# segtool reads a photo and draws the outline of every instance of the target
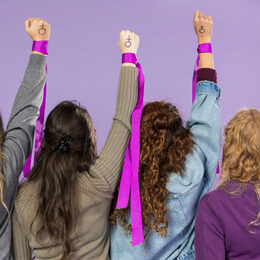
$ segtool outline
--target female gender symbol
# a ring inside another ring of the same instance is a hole
[[[46,33],[46,28],[45,30],[44,25],[43,22],[39,30],[38,31],[39,34],[41,35],[45,35]]]
[[[204,29],[203,24],[200,28],[199,32],[203,34],[204,32],[205,34],[205,27]]]
[[[127,49],[128,48],[131,46],[131,40],[130,35],[124,45]]]

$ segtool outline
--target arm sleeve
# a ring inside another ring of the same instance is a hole
[[[134,67],[127,67],[121,67],[118,87],[116,109],[111,128],[102,151],[94,164],[90,169],[90,175],[94,178],[92,181],[99,190],[111,195],[114,191],[120,177],[126,148],[129,138],[131,130],[131,117],[137,101],[138,73],[138,69]]]
[[[195,144],[196,150],[203,165],[205,174],[204,176],[206,180],[209,185],[213,182],[216,171],[219,158],[220,150],[220,138],[221,136],[220,121],[219,98],[221,93],[221,89],[213,82],[207,81],[200,81],[197,85],[196,92],[196,96],[195,100],[193,104],[191,113],[187,122],[187,127],[191,130]]]
[[[29,244],[29,242],[24,232],[20,223],[19,222],[16,210],[14,210],[12,217],[12,252],[14,259],[15,260],[23,259],[24,260],[31,260],[32,258],[32,250]]]
[[[3,152],[6,158],[3,163],[3,173],[5,180],[4,200],[9,210],[13,203],[14,193],[16,192],[18,184],[18,180],[26,160],[32,148],[33,143],[33,139],[36,121],[43,98],[43,89],[46,78],[46,72],[45,68],[46,60],[46,56],[35,54],[31,54],[29,62],[23,80],[16,96],[9,121],[7,126],[7,130],[5,135],[5,139],[3,143]]]
[[[195,233],[195,255],[196,259],[205,260],[213,259],[216,260],[221,260],[226,259],[225,254],[225,238],[223,230],[222,231],[223,224],[221,224],[221,217],[217,215],[216,210],[216,203],[215,203],[209,199],[208,195],[205,195],[201,201],[199,205],[198,211],[196,216]]]
[[[217,74],[216,70],[208,68],[202,68],[198,70],[197,75],[197,82],[203,81],[208,80],[206,81],[211,81],[217,84]]]

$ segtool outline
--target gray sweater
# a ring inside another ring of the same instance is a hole
[[[78,175],[78,186],[80,201],[76,230],[69,234],[69,240],[72,252],[67,260],[105,260],[109,258],[108,256],[110,239],[109,232],[109,213],[114,191],[118,183],[122,170],[125,152],[131,129],[131,116],[137,100],[137,85],[138,71],[136,67],[121,67],[119,80],[116,109],[112,124],[105,144],[101,153],[88,172]],[[34,223],[33,221],[38,208],[39,196],[39,186],[42,184],[40,179],[34,182],[29,182],[22,185],[19,189],[16,201],[12,220],[13,226],[13,240],[14,258],[18,260],[31,260],[32,250],[33,249],[35,260],[41,260],[45,259],[54,260],[60,260],[63,253],[63,250],[61,241],[51,241],[48,234],[41,236],[36,239],[35,235],[41,226],[41,218],[37,217]]]
[[[19,178],[26,160],[30,153],[33,143],[33,138],[36,121],[43,97],[43,89],[46,78],[46,73],[45,69],[46,57],[42,55],[32,54],[22,82],[15,99],[10,118],[7,127],[5,139],[2,145],[3,149],[3,152],[7,158],[3,163],[2,168],[2,172],[5,179],[4,188],[4,201],[12,215],[13,208],[18,186]],[[11,239],[11,219],[4,207],[0,204],[0,260],[9,260],[11,257],[10,249]]]

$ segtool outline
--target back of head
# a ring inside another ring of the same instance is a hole
[[[191,132],[183,126],[183,123],[177,108],[169,103],[157,101],[149,103],[143,108],[140,132],[140,156],[139,173],[141,200],[142,210],[143,226],[146,231],[145,238],[151,230],[158,232],[161,236],[166,236],[168,223],[165,217],[167,209],[165,203],[168,195],[168,191],[166,187],[168,180],[168,174],[172,172],[177,173],[183,170],[187,154],[191,152],[193,144]],[[115,223],[117,218],[121,219],[121,224],[126,228],[131,230],[131,226],[126,227],[126,217],[127,211],[121,210],[115,210],[111,216],[111,223]]]
[[[260,111],[255,109],[248,109],[237,112],[228,124],[225,129],[225,143],[223,149],[223,154],[221,176],[222,184],[229,182],[230,179],[235,179],[243,183],[245,183],[251,180],[255,180],[260,181]]]
[[[39,196],[39,204],[37,213],[35,217],[40,217],[41,227],[37,234],[37,238],[42,232],[47,231],[51,238],[56,241],[62,241],[64,251],[63,260],[70,254],[70,248],[68,238],[71,231],[75,228],[79,202],[77,191],[77,181],[80,173],[88,171],[91,164],[93,164],[96,157],[96,136],[92,121],[86,109],[79,106],[74,103],[66,101],[61,103],[54,108],[49,115],[46,122],[43,139],[40,149],[36,159],[36,163],[30,174],[28,182],[39,181],[40,185]]]
[[[220,179],[221,181],[218,187],[229,193],[240,195],[245,189],[249,182],[253,184],[258,200],[260,206],[260,110],[252,109],[248,109],[237,112],[225,128],[224,137],[225,135],[225,143],[223,149],[223,155]],[[256,219],[251,221],[248,225],[249,233],[251,225],[259,226],[260,222],[260,209]],[[230,190],[226,186],[231,180],[236,180],[239,184],[235,190]]]

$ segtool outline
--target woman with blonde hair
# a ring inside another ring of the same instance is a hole
[[[46,56],[38,52],[33,51],[28,64],[23,80],[16,96],[9,121],[7,125],[6,133],[4,130],[1,115],[0,118],[0,161],[1,165],[0,182],[0,259],[6,260],[11,258],[10,248],[11,240],[11,217],[16,194],[18,186],[19,177],[23,169],[26,159],[29,155],[32,148],[34,131],[38,114],[43,98],[43,90],[46,78]],[[40,18],[25,21],[25,29],[27,33],[35,42],[48,41],[50,34],[50,25]],[[43,33],[39,34],[38,31],[44,27]]]
[[[217,189],[205,195],[200,203],[196,219],[195,234],[195,244],[196,258],[201,260],[208,259],[220,260],[224,259],[255,260],[260,258],[260,164],[260,110],[254,109],[246,109],[236,113],[226,127],[224,132],[225,142],[223,149],[222,167],[220,177],[220,183]]]

